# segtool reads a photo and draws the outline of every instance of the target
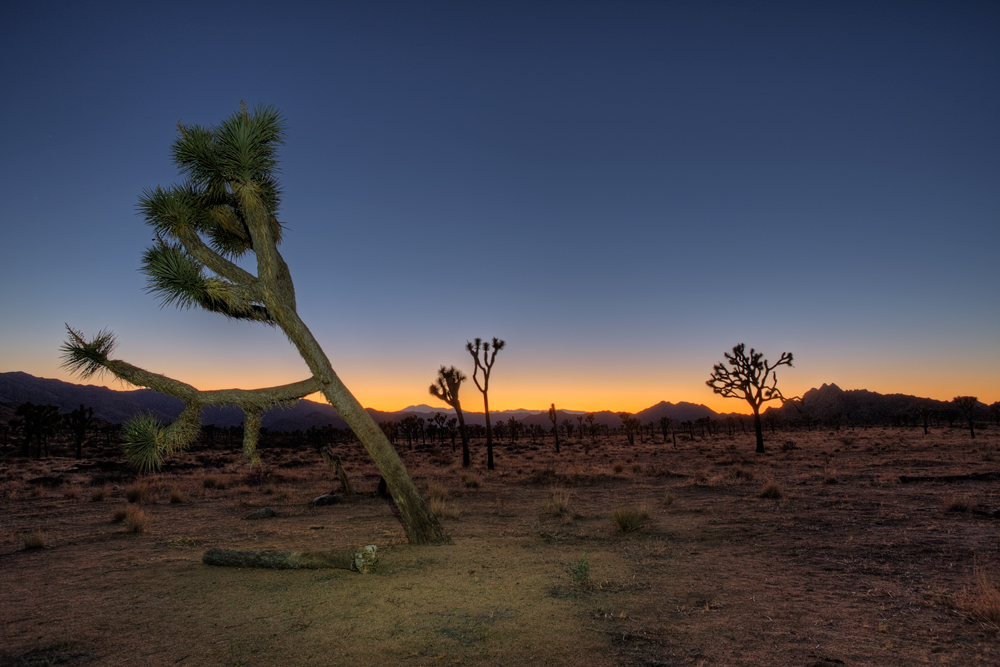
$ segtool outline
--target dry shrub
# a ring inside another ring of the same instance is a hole
[[[629,533],[638,530],[649,517],[648,513],[644,508],[632,506],[627,506],[615,509],[613,516],[614,523],[620,532],[625,533]]]
[[[112,523],[122,523],[125,519],[127,515],[127,508],[132,506],[125,506],[127,507],[122,507],[116,510],[112,516]]]
[[[616,461],[613,465],[613,470],[615,474],[621,474],[624,470],[624,465],[621,461]]]
[[[183,491],[183,490],[175,486],[170,488],[170,497],[169,502],[172,504],[181,504],[189,502],[189,498]]]
[[[227,487],[226,481],[221,477],[214,475],[206,475],[202,481],[203,487],[206,489],[225,490]]]
[[[32,487],[28,495],[33,498],[39,498],[44,496],[45,492],[44,487],[40,485],[32,486]]]
[[[434,499],[444,500],[448,498],[449,494],[447,487],[441,483],[433,480],[428,482],[428,498],[433,500]]]
[[[45,548],[46,544],[46,539],[44,534],[38,531],[35,531],[22,536],[23,550],[36,550]]]
[[[552,487],[549,492],[549,496],[543,502],[543,511],[550,514],[572,518],[574,513],[571,508],[570,501],[571,494],[565,489],[558,487]]]
[[[975,504],[971,496],[966,493],[952,493],[945,497],[944,502],[945,510],[949,512],[967,512],[974,508]]]
[[[833,472],[827,474],[824,478],[824,484],[829,485],[835,485],[839,483],[839,481]]]
[[[972,618],[989,624],[995,627],[1000,626],[1000,591],[992,580],[980,567],[976,566],[975,571],[975,584],[972,588],[965,591],[963,597],[963,607]]]
[[[151,518],[141,509],[136,505],[130,504],[125,507],[125,515],[123,521],[127,532],[140,534],[148,532],[151,524]]]
[[[638,474],[642,472],[642,464],[638,463],[633,463],[631,468],[633,473]]]
[[[465,473],[462,479],[463,483],[466,488],[479,488],[481,484],[480,478],[476,475],[472,473]]]
[[[757,497],[767,499],[780,499],[785,495],[780,485],[776,482],[773,481],[765,483]]]
[[[147,482],[137,482],[126,488],[126,498],[129,503],[138,504],[150,504],[155,503],[155,493],[152,487]]]
[[[451,507],[443,497],[432,497],[429,503],[429,507],[433,514],[439,518],[457,518],[460,512]]]
[[[728,470],[727,475],[730,479],[738,482],[743,481],[754,481],[754,475],[752,471],[746,470],[739,465],[734,465]]]
[[[664,496],[664,505],[668,506],[672,505],[676,499],[675,495],[671,491],[667,491]]]
[[[792,451],[797,449],[797,445],[795,441],[789,439],[782,443],[781,447],[781,451],[785,453]]]
[[[93,502],[99,502],[105,500],[110,495],[111,489],[110,485],[106,484],[99,487],[96,487],[91,490],[90,499]]]

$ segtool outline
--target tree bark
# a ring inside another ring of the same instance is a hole
[[[763,454],[765,452],[763,440],[761,420],[758,407],[754,405],[754,421],[756,440],[756,453]]]
[[[318,569],[327,568],[346,569],[365,574],[376,571],[379,562],[376,547],[371,545],[356,550],[305,552],[271,551],[238,551],[223,549],[210,549],[203,554],[202,560],[205,565],[246,568],[285,569]]]

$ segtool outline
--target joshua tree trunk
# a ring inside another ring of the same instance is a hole
[[[755,452],[761,454],[765,453],[762,431],[761,419],[759,413],[759,408],[755,406],[754,409],[754,421],[756,440],[756,448]]]

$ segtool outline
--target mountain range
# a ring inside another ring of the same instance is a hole
[[[0,424],[13,417],[17,406],[25,402],[56,405],[63,414],[84,405],[93,408],[95,418],[111,423],[120,423],[139,413],[151,414],[162,422],[174,421],[184,407],[180,400],[148,389],[114,390],[103,386],[74,384],[55,379],[39,378],[23,372],[0,373]],[[347,425],[330,405],[303,399],[289,407],[275,408],[265,414],[262,426],[275,431],[290,431],[329,426],[345,429]],[[678,422],[706,417],[717,418],[721,416],[706,406],[684,402],[676,404],[662,402],[635,414],[644,423],[666,416]],[[366,408],[376,421],[399,421],[411,415],[427,419],[440,412],[450,417],[455,414],[453,409],[420,404],[395,412],[386,412]],[[202,411],[202,424],[222,427],[236,426],[243,423],[243,411],[233,406],[210,406]],[[551,426],[547,410],[522,409],[491,411],[491,420],[495,422],[512,418],[527,425]],[[620,425],[618,413],[607,411],[594,412],[596,424]],[[466,423],[485,425],[484,412],[463,410]],[[583,411],[557,410],[559,424],[565,419],[575,420]]]
[[[0,373],[0,424],[13,417],[17,406],[25,402],[56,405],[63,414],[83,405],[93,408],[95,418],[111,423],[120,423],[139,413],[149,413],[164,422],[174,421],[183,407],[181,400],[146,389],[116,390],[101,386],[76,384],[54,379],[39,378],[23,372]],[[883,423],[900,414],[912,415],[921,407],[939,411],[954,410],[953,403],[901,394],[884,395],[866,390],[843,390],[835,384],[826,384],[805,393],[801,402],[768,408],[784,419],[795,422],[805,415],[814,420],[823,420],[838,415],[855,422]],[[264,415],[263,426],[274,431],[305,430],[327,426],[346,428],[346,424],[330,405],[303,399],[286,408],[274,408]],[[661,416],[672,419],[675,427],[684,421],[694,421],[704,417],[719,419],[736,413],[718,413],[701,404],[661,402],[634,414],[643,423],[659,423]],[[427,419],[439,412],[453,417],[453,409],[420,404],[395,412],[385,412],[367,408],[375,421],[399,421],[411,415]],[[513,418],[527,426],[536,424],[544,428],[552,426],[547,410],[517,409],[491,412],[492,422]],[[234,406],[211,406],[202,411],[203,424],[227,427],[242,425],[244,414]],[[618,426],[622,423],[615,411],[594,411],[595,424]],[[467,424],[485,424],[485,413],[463,410]],[[557,421],[561,424],[566,418],[575,423],[582,411],[557,410]]]

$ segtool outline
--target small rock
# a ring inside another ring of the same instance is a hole
[[[266,507],[258,510],[247,516],[246,519],[251,520],[256,520],[261,519],[272,518],[277,516],[276,512],[270,507]]]
[[[328,493],[317,497],[310,502],[311,505],[316,506],[331,505],[343,502],[343,495]]]

